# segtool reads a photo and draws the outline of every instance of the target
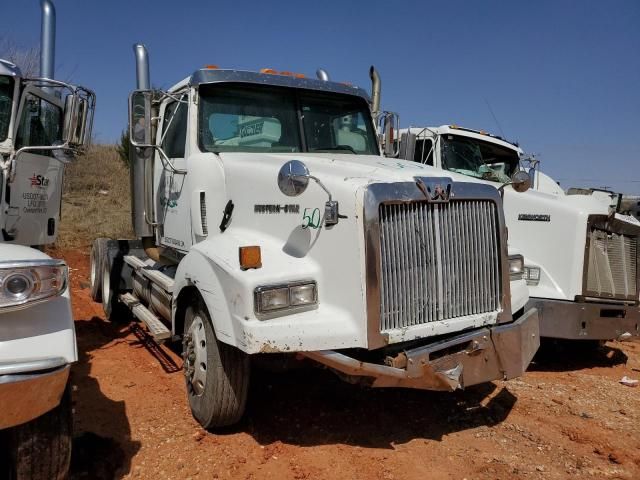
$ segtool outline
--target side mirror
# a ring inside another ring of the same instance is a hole
[[[378,118],[378,127],[383,133],[382,145],[385,156],[392,157],[397,157],[399,154],[399,142],[396,142],[395,136],[399,129],[399,118],[398,114],[391,112],[382,112]]]
[[[149,90],[137,90],[132,92],[129,98],[129,132],[131,144],[135,147],[146,147],[153,146],[152,129],[152,105],[153,91]]]
[[[407,133],[403,133],[400,138],[399,154],[399,158],[412,161],[414,160],[416,144],[417,136],[416,134]]]
[[[535,185],[536,173],[536,164],[532,164],[529,168],[528,173],[527,171],[530,181],[530,185],[532,189]]]
[[[65,99],[63,131],[63,139],[71,148],[84,147],[89,145],[91,138],[91,129],[94,104],[93,99],[90,95],[85,95],[84,91],[80,90],[68,95]]]
[[[521,193],[525,192],[531,188],[531,179],[528,173],[522,170],[518,170],[512,175],[510,184],[511,184],[514,190]]]
[[[282,193],[290,197],[297,196],[303,193],[308,186],[310,175],[309,171],[305,164],[298,160],[292,160],[285,163],[281,168],[278,174],[277,183]]]
[[[512,185],[512,188],[517,192],[521,193],[525,192],[530,189],[531,185],[531,180],[528,173],[523,170],[517,170],[512,176],[510,181],[505,183],[498,188],[498,190],[501,196],[504,194],[504,188],[508,185]]]

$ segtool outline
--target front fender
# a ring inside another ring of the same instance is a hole
[[[253,294],[256,287],[299,281],[314,280],[321,284],[322,269],[311,258],[296,258],[283,252],[281,243],[262,234],[259,238],[256,233],[246,230],[235,229],[196,244],[180,263],[174,281],[174,298],[179,298],[184,289],[195,288],[203,298],[211,317],[214,329],[219,340],[248,352],[310,350],[343,346],[363,346],[363,340],[354,321],[347,322],[345,317],[349,314],[334,306],[325,304],[315,310],[287,315],[268,320],[260,320],[255,316]],[[240,269],[238,247],[249,245],[261,245],[262,267],[244,271]],[[180,323],[178,308],[174,301],[173,330],[177,335]],[[333,322],[341,322],[341,329],[333,326]]]

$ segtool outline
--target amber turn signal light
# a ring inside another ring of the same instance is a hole
[[[239,256],[240,266],[242,270],[253,269],[257,269],[262,267],[261,258],[261,251],[260,246],[245,246],[243,247],[239,247]]]

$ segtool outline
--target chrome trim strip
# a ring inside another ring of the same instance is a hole
[[[6,261],[0,261],[0,269],[24,268],[37,267],[48,267],[63,266],[67,266],[65,261],[58,259],[42,259],[40,260]]]
[[[10,375],[21,374],[39,371],[51,370],[68,364],[67,360],[63,357],[51,357],[53,358],[36,359],[19,362],[6,362],[0,363],[0,376],[5,375]],[[2,378],[0,378],[0,383],[5,383]]]
[[[425,195],[415,182],[371,183],[364,192],[363,205],[363,218],[365,242],[365,262],[367,333],[368,348],[373,349],[385,346],[388,342],[388,336],[380,332],[381,281],[381,261],[379,210],[380,204],[405,204],[425,201]],[[499,275],[501,291],[501,309],[498,313],[497,323],[505,323],[511,321],[510,289],[506,230],[501,198],[496,188],[490,185],[466,182],[454,182],[448,177],[422,179],[430,183],[451,184],[451,203],[460,200],[488,200],[496,203],[496,210],[498,237],[498,250],[500,254],[501,271],[495,273]],[[464,246],[466,252],[472,250],[474,245]]]

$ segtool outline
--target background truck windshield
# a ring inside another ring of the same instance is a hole
[[[366,101],[360,97],[333,93],[315,92],[290,88],[265,87],[253,85],[212,84],[200,86],[199,133],[199,144],[202,151],[221,152],[232,151],[255,152],[328,152],[378,155],[377,141],[370,118],[369,107]]]
[[[518,151],[488,142],[458,135],[442,135],[441,150],[443,169],[491,181],[503,183],[509,181],[512,174],[517,170],[519,163]]]
[[[0,142],[1,142],[7,139],[11,115],[12,101],[14,82],[12,78],[7,76],[0,76]]]

